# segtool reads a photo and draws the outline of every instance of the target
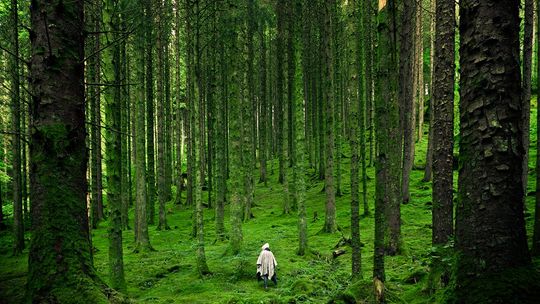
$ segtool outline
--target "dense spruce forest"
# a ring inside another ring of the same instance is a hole
[[[528,0],[2,0],[0,8],[0,303],[465,303],[540,303],[540,119],[537,95],[540,84],[540,1]],[[267,243],[277,262],[275,282],[262,266]]]

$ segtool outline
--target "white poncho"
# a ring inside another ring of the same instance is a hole
[[[272,252],[265,249],[269,248],[269,244],[267,243],[262,246],[262,250],[258,258],[257,263],[257,271],[261,276],[268,275],[268,279],[273,277],[275,272],[275,268],[277,265],[277,263]]]

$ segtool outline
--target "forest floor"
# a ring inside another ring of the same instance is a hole
[[[332,258],[332,252],[343,236],[350,238],[350,189],[349,156],[346,148],[343,154],[341,170],[343,195],[337,198],[337,221],[340,231],[334,234],[323,234],[325,196],[323,191],[323,182],[308,176],[306,201],[308,220],[308,240],[310,252],[302,257],[295,255],[298,245],[296,213],[282,215],[282,188],[277,182],[277,162],[269,167],[270,176],[268,186],[257,184],[255,194],[254,218],[243,224],[243,248],[241,254],[234,256],[228,251],[228,242],[215,242],[214,210],[206,209],[205,214],[206,257],[212,275],[201,278],[197,272],[195,256],[196,240],[191,237],[192,225],[192,210],[171,204],[167,206],[167,218],[172,230],[158,231],[154,225],[150,227],[150,241],[156,252],[134,253],[133,230],[124,232],[124,258],[128,295],[139,303],[370,303],[372,298],[373,226],[374,168],[368,168],[368,196],[371,215],[361,219],[360,224],[362,247],[362,270],[364,279],[351,285],[351,250],[349,246],[342,246],[346,253],[336,258]],[[411,202],[401,206],[404,251],[400,256],[386,257],[387,299],[389,303],[437,303],[444,295],[444,288],[430,295],[427,281],[431,257],[438,254],[431,246],[431,183],[422,182],[427,138],[427,133],[416,146],[415,170],[411,174]],[[11,256],[11,230],[0,231],[0,303],[19,303],[22,299],[26,275],[28,249],[19,257]],[[278,286],[271,284],[267,292],[255,278],[256,262],[261,247],[265,242],[269,243],[278,263]],[[106,222],[101,222],[99,229],[92,231],[92,239],[96,250],[94,260],[97,271],[104,280],[108,280],[107,253],[108,243]],[[529,166],[529,191],[533,191],[536,178],[534,170],[536,151],[536,111],[531,112],[531,152]],[[527,199],[526,221],[529,238],[532,234],[534,203],[534,194],[530,194]],[[4,211],[11,215],[11,206],[4,206]],[[457,171],[455,171],[455,186],[457,186]],[[231,229],[227,220],[226,228]],[[536,110],[536,100],[532,106]],[[540,265],[538,259],[534,265]],[[451,258],[447,263],[451,266]]]

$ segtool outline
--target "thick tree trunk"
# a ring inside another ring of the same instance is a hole
[[[520,122],[522,114],[519,55],[519,1],[502,2],[491,0],[465,0],[461,2],[460,19],[460,63],[461,69],[460,86],[461,90],[460,107],[460,161],[458,203],[456,215],[456,246],[458,251],[456,296],[459,303],[480,302],[509,302],[532,303],[526,300],[528,293],[538,292],[538,279],[523,279],[519,282],[530,282],[531,286],[523,286],[506,276],[520,268],[525,269],[530,267],[531,260],[528,252],[522,201],[523,193],[521,178],[521,166],[523,158],[522,132]],[[522,273],[526,278],[531,274]],[[476,293],[481,287],[482,293]]]
[[[32,55],[30,75],[30,90],[34,93],[32,103],[32,120],[30,153],[32,212],[32,236],[28,261],[27,302],[38,303],[104,303],[108,301],[104,291],[105,287],[97,275],[92,264],[86,205],[87,183],[86,179],[87,159],[85,121],[84,86],[84,46],[83,1],[36,1],[30,6],[32,33],[31,37]],[[62,72],[58,73],[58,66],[62,67]]]
[[[433,228],[432,239],[432,244],[445,244],[453,234],[453,142],[454,108],[455,40],[455,4],[447,1],[437,1],[436,6],[436,23],[434,69],[433,95],[432,102],[433,119],[431,123],[433,147],[433,185],[432,194],[433,198],[432,219]]]

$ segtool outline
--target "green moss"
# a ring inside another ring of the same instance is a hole
[[[277,183],[278,161],[268,162],[268,187],[258,184],[255,190],[254,219],[243,224],[244,241],[239,255],[224,254],[229,246],[229,241],[216,241],[214,215],[214,210],[205,209],[206,252],[208,265],[214,275],[202,278],[198,276],[194,254],[196,242],[190,237],[192,210],[168,203],[170,231],[158,231],[154,225],[149,227],[150,239],[156,251],[134,252],[135,247],[133,230],[124,232],[124,258],[128,296],[139,303],[324,303],[333,299],[354,297],[358,303],[370,303],[373,291],[371,279],[373,258],[373,216],[363,217],[360,222],[361,241],[366,245],[362,248],[362,272],[365,279],[353,283],[350,279],[350,247],[345,247],[347,253],[335,259],[330,256],[342,234],[316,234],[324,225],[324,201],[323,183],[316,179],[306,179],[306,212],[308,223],[309,254],[302,257],[295,255],[298,244],[297,214],[282,215],[282,187]],[[431,184],[422,182],[423,170],[413,170],[411,174],[411,202],[401,206],[403,243],[407,250],[404,254],[385,258],[389,302],[418,304],[456,302],[451,283],[447,287],[436,284],[428,290],[427,286],[429,273],[433,256],[431,245]],[[0,232],[0,298],[10,303],[20,303],[26,278],[28,251],[19,257],[10,257],[12,232],[8,229]],[[266,292],[255,277],[255,262],[264,242],[269,242],[278,262],[278,287],[271,284]],[[105,224],[92,232],[96,273],[104,282],[109,282],[108,267],[108,238]],[[336,219],[344,235],[350,236],[349,160],[345,157],[342,164],[344,196],[336,198]],[[58,209],[75,194],[66,193],[56,180],[50,179],[46,184],[59,186],[54,194],[58,200]],[[530,168],[534,168],[536,133],[536,111],[532,111]],[[526,274],[513,280],[526,295],[525,285],[532,289],[533,283],[527,281],[537,277]],[[427,135],[417,145],[417,164],[424,163]],[[368,197],[372,198],[375,192],[374,168],[368,168]],[[471,286],[482,296],[486,284],[502,285],[485,280],[482,284],[473,282]],[[225,209],[225,230],[230,231],[230,204]],[[535,171],[530,169],[529,192],[535,187]],[[59,127],[46,132],[53,137],[65,131]],[[528,234],[532,231],[533,217],[528,217],[526,221]],[[527,197],[528,210],[534,210],[534,197]],[[540,268],[540,259],[535,259],[534,269]],[[89,290],[87,297],[100,296]],[[344,146],[344,155],[350,155],[348,147]],[[51,224],[62,226],[66,223],[59,221]],[[448,258],[446,253],[438,252],[439,256]],[[67,298],[70,291],[61,291]],[[370,207],[373,211],[373,201],[369,200]],[[70,217],[66,212],[61,217]],[[187,194],[183,191],[183,202]],[[133,209],[129,217],[133,220]],[[9,206],[3,206],[9,212]]]

